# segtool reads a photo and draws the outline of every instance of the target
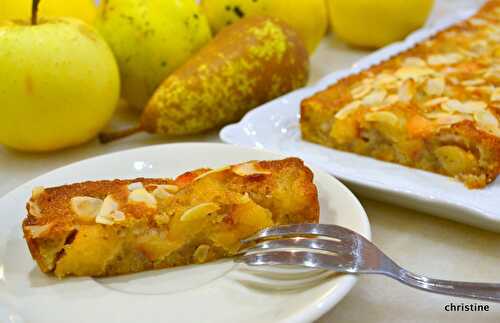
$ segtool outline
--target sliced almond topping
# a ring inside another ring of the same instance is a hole
[[[208,256],[208,253],[210,249],[210,246],[205,244],[199,246],[198,247],[195,252],[194,251],[193,257],[196,262],[201,263],[205,262]]]
[[[225,166],[220,168],[211,170],[204,173],[198,176],[193,180],[196,181],[202,178],[211,174],[212,174],[224,171],[230,168],[229,166]]]
[[[414,80],[412,79],[406,79],[398,90],[398,96],[400,101],[407,103],[411,101],[416,93],[416,85]]]
[[[384,101],[383,104],[386,105],[391,105],[399,101],[399,96],[395,94],[390,94],[392,95],[387,96]]]
[[[142,182],[136,182],[129,184],[127,187],[129,191],[132,191],[138,189],[143,189],[144,187]]]
[[[475,113],[474,114],[474,118],[480,126],[482,128],[492,131],[499,128],[499,122],[497,118],[490,111],[486,110],[482,110]]]
[[[447,111],[452,112],[457,112],[470,114],[485,110],[487,106],[488,105],[484,102],[480,101],[473,101],[461,102],[457,100],[448,100],[442,104],[442,108]]]
[[[422,77],[434,74],[435,72],[434,70],[426,67],[408,66],[403,66],[397,70],[395,76],[403,80],[409,79],[411,78],[416,80]]]
[[[495,87],[495,88],[492,93],[490,99],[492,101],[500,101],[500,87]]]
[[[155,198],[159,200],[163,200],[168,198],[169,197],[173,195],[164,189],[159,187],[157,187],[152,193]]]
[[[341,108],[335,115],[335,118],[340,120],[344,119],[348,116],[353,112],[357,110],[361,105],[361,101],[354,101],[350,103]]]
[[[356,87],[351,90],[351,94],[352,98],[356,100],[361,98],[367,95],[372,89],[372,87],[370,85],[366,84],[362,84]]]
[[[444,115],[436,119],[437,123],[441,125],[450,125],[455,124],[461,122],[465,120],[470,120],[470,117],[468,117],[464,115]]]
[[[402,65],[404,66],[408,66],[425,67],[427,65],[425,61],[418,57],[408,57],[403,61]]]
[[[449,100],[449,98],[447,97],[439,97],[430,100],[424,103],[424,106],[427,107],[431,107],[437,105],[439,105]]]
[[[103,202],[101,199],[94,198],[85,196],[77,196],[70,199],[70,206],[73,212],[80,218],[84,220],[90,220],[90,221],[94,220],[102,206]]]
[[[424,91],[429,95],[434,95],[438,96],[443,94],[446,86],[445,80],[442,76],[438,78],[434,78],[428,79],[425,85]]]
[[[448,65],[455,64],[459,62],[463,59],[462,55],[461,55],[457,53],[447,53],[449,54],[444,54],[430,55],[427,59],[427,63],[432,66],[439,65]]]
[[[474,86],[481,85],[485,83],[485,80],[481,79],[472,79],[470,80],[466,80],[461,82],[462,85],[467,86]]]
[[[38,238],[44,234],[45,233],[49,231],[52,226],[51,222],[47,224],[43,225],[36,225],[26,226],[24,227],[30,234],[32,238]]]
[[[128,198],[128,202],[131,203],[143,203],[147,206],[151,208],[156,208],[157,204],[157,202],[154,196],[145,189],[143,187],[142,189],[138,189],[134,190],[129,194]]]
[[[41,210],[39,206],[36,202],[32,201],[29,201],[28,204],[28,208],[29,214],[35,217],[40,217],[41,215]]]
[[[367,113],[364,118],[366,121],[373,122],[380,122],[386,124],[388,124],[394,126],[399,124],[399,120],[397,116],[393,113],[388,111],[379,111],[375,112]]]
[[[386,73],[382,73],[378,75],[375,80],[375,85],[378,86],[382,86],[397,82],[399,80],[394,76]]]
[[[32,198],[35,199],[44,192],[45,192],[45,191],[44,187],[40,186],[39,186],[32,188]]]
[[[271,174],[271,172],[267,170],[263,169],[255,162],[247,162],[249,163],[245,163],[237,165],[231,167],[232,172],[240,176],[261,175],[266,175]]]
[[[98,213],[95,219],[95,222],[98,223],[108,225],[112,225],[114,222],[112,217],[111,214],[112,213],[118,210],[118,204],[113,198],[110,194],[104,200]]]
[[[373,106],[382,104],[384,100],[387,95],[387,91],[380,89],[381,90],[377,90],[373,91],[368,95],[363,98],[362,103],[365,105],[369,106]]]
[[[220,209],[220,207],[218,204],[211,202],[206,202],[208,203],[203,203],[190,208],[183,213],[180,218],[180,221],[189,221],[198,220],[202,219],[211,213],[212,213]]]
[[[179,188],[177,185],[167,184],[163,184],[161,185],[156,185],[157,188],[160,188],[165,190],[170,193],[174,193],[178,192]]]

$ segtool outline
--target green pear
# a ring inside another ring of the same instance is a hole
[[[28,151],[49,151],[76,145],[92,139],[110,120],[119,99],[119,74],[117,64],[109,47],[93,27],[79,20],[70,18],[36,19],[35,13],[31,23],[27,21],[0,21],[0,97],[2,117],[0,119],[0,143],[19,150]]]
[[[151,0],[147,1],[139,0],[102,0],[98,12],[96,26],[110,45],[118,61],[122,83],[121,95],[131,106],[141,111],[157,87],[172,71],[182,64],[203,45],[210,40],[211,34],[207,19],[202,14],[198,6],[194,0]]]

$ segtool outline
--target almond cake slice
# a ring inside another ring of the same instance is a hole
[[[131,180],[106,180],[80,183],[50,188],[35,188],[27,205],[28,215],[24,220],[22,226],[29,249],[41,270],[61,278],[69,275],[84,276],[107,276],[210,261],[220,258],[234,255],[241,247],[240,240],[268,226],[293,223],[317,223],[319,218],[319,203],[312,172],[298,158],[289,158],[284,160],[251,162],[230,166],[215,170],[201,169],[183,174],[173,180],[139,178]]]
[[[326,89],[301,102],[301,136],[306,140],[337,149],[356,153],[457,178],[471,188],[480,188],[495,180],[500,170],[500,0],[491,0],[486,3],[476,15],[441,32],[410,49],[362,72],[345,78]]]

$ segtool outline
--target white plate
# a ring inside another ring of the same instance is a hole
[[[482,190],[469,190],[460,183],[450,178],[398,165],[335,150],[306,142],[301,140],[299,128],[299,109],[302,99],[322,90],[340,79],[365,69],[413,46],[418,42],[459,20],[469,17],[475,11],[467,10],[442,20],[432,28],[419,30],[411,35],[404,41],[384,48],[364,58],[350,68],[328,75],[313,86],[298,90],[264,105],[248,113],[239,123],[225,127],[220,133],[220,137],[223,141],[237,145],[264,149],[300,157],[312,165],[317,165],[344,181],[355,192],[368,197],[408,207],[490,230],[500,231],[500,178]]]
[[[172,144],[142,148],[115,153],[83,161],[58,169],[24,184],[0,199],[0,209],[3,213],[0,219],[0,321],[5,322],[73,322],[224,322],[302,322],[315,320],[337,303],[354,285],[356,278],[351,275],[329,275],[308,270],[287,270],[276,268],[263,272],[249,271],[249,267],[237,266],[230,259],[210,264],[175,268],[102,279],[82,278],[56,279],[40,272],[31,258],[22,236],[21,221],[25,215],[25,204],[34,186],[52,186],[86,180],[145,177],[173,177],[185,171],[206,166],[215,168],[220,166],[249,160],[280,159],[283,155],[222,144]],[[321,210],[320,221],[324,223],[334,223],[353,229],[370,239],[370,230],[368,220],[362,206],[350,191],[332,176],[317,170],[313,170],[319,193]]]

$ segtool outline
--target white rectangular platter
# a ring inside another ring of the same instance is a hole
[[[500,177],[486,188],[478,190],[470,190],[453,179],[427,172],[335,150],[301,140],[299,125],[299,109],[301,100],[326,88],[340,79],[365,69],[409,48],[449,26],[472,15],[476,10],[463,10],[438,22],[431,27],[418,30],[402,42],[396,43],[377,51],[361,60],[349,68],[328,75],[316,84],[290,93],[249,112],[239,123],[227,126],[220,132],[220,138],[225,142],[237,145],[263,149],[301,158],[306,162],[324,169],[344,182],[357,193],[361,195],[418,210],[435,215],[494,231],[500,232]]]

